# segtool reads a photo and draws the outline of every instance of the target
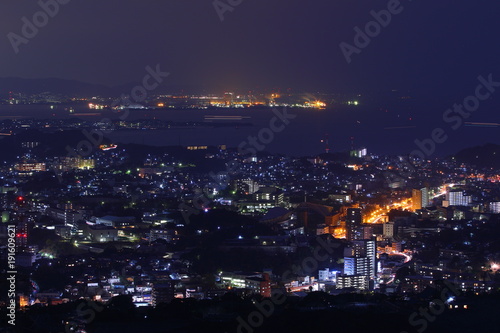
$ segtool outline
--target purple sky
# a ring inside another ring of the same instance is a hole
[[[342,42],[353,43],[355,25],[362,28],[374,18],[369,13],[387,8],[389,0],[316,0],[304,1],[244,0],[230,12],[226,12],[221,23],[211,0],[72,0],[61,6],[59,13],[47,23],[28,44],[19,46],[19,53],[15,54],[7,36],[10,31],[21,35],[22,16],[31,19],[40,8],[36,1],[3,0],[0,4],[0,33],[3,37],[0,43],[0,77],[15,76],[30,78],[56,77],[112,85],[141,80],[146,66],[160,63],[163,69],[171,73],[170,84],[204,85],[211,88],[291,87],[305,90],[346,88],[375,89],[404,88],[466,92],[479,74],[499,73],[500,48],[497,39],[500,23],[497,18],[500,11],[500,3],[493,1],[439,0],[401,0],[402,11],[358,54],[353,54],[351,64],[347,64],[338,44]]]

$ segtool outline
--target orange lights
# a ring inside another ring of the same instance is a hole
[[[411,210],[411,199],[405,199],[400,201],[377,209],[365,215],[364,223],[369,224],[375,224],[384,222],[384,216],[392,209],[396,209]]]

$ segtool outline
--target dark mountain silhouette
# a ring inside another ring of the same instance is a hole
[[[83,82],[75,80],[71,80],[55,78],[29,79],[13,77],[8,77],[4,78],[0,77],[0,96],[6,98],[10,92],[29,94],[37,94],[47,92],[68,96],[85,97],[101,96],[102,97],[116,97],[122,94],[129,94],[136,85],[143,85],[141,81],[135,82],[131,82],[111,87],[103,85]],[[191,85],[171,85],[167,82],[166,82],[155,89],[155,93],[163,93],[167,92],[174,93],[181,93],[185,92],[196,93],[200,93],[205,90],[204,87]]]
[[[464,149],[460,151],[454,156],[457,161],[470,164],[476,166],[480,168],[500,168],[500,145],[490,143],[483,145]]]
[[[37,79],[28,79],[7,77],[9,78],[0,78],[0,95],[7,95],[10,91],[19,93],[34,94],[49,92],[62,95],[89,97],[98,95],[103,96],[113,96],[117,94],[113,91],[116,89],[101,85],[99,85],[72,80],[68,80],[55,78]]]

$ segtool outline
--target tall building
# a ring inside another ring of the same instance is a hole
[[[348,257],[344,257],[344,274],[349,275],[362,275],[369,276],[369,262],[367,257],[361,257],[352,256]]]
[[[412,192],[412,206],[413,210],[416,210],[424,208],[428,206],[429,204],[429,191],[426,187],[419,190],[417,189],[413,189]]]
[[[394,222],[388,222],[383,224],[383,237],[386,238],[393,238],[395,233],[395,226]]]
[[[492,213],[499,214],[500,212],[500,202],[491,202],[490,205],[490,210]]]
[[[412,189],[412,209],[415,210],[422,209],[422,202],[421,191],[417,189]]]
[[[371,239],[374,235],[374,231],[372,226],[362,226],[362,231],[363,231],[362,235],[362,239]]]
[[[472,201],[472,197],[462,190],[449,190],[446,194],[446,199],[449,203],[450,206],[468,206]]]
[[[376,268],[376,241],[373,239],[367,239],[363,240],[359,240],[353,241],[353,255],[356,257],[366,257],[368,261],[367,262],[368,267],[367,271],[370,279],[375,279],[377,271]]]
[[[28,247],[28,220],[27,218],[23,216],[19,216],[18,219],[19,219],[16,225],[16,251],[19,252],[24,252]]]
[[[356,240],[352,242],[351,247],[345,249],[344,264],[344,276],[347,280],[343,281],[349,285],[355,282],[352,281],[357,281],[361,283],[362,286],[357,289],[365,289],[364,285],[367,280],[370,286],[373,286],[376,279],[376,241],[373,239],[367,239],[363,240]]]
[[[346,235],[347,240],[351,241],[353,240],[362,238],[363,237],[359,234],[362,233],[362,229],[360,228],[362,223],[362,218],[361,209],[357,208],[350,208],[347,210],[346,223]]]
[[[422,197],[422,204],[423,208],[429,206],[430,202],[431,201],[429,188],[426,187],[421,189]]]

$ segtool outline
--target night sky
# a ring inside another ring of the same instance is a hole
[[[500,78],[500,49],[498,41],[500,5],[497,1],[436,0],[401,0],[402,11],[358,54],[354,54],[348,65],[339,47],[340,42],[353,43],[355,25],[362,28],[373,19],[369,11],[386,9],[389,1],[357,0],[321,0],[297,1],[244,0],[231,11],[226,12],[222,23],[211,0],[127,0],[113,1],[91,0],[73,0],[61,7],[59,12],[28,44],[19,46],[19,54],[15,54],[7,37],[10,31],[21,35],[22,17],[30,19],[40,8],[36,1],[3,0],[0,4],[1,56],[0,77],[42,78],[55,77],[109,85],[117,85],[142,79],[147,65],[161,64],[162,69],[171,73],[169,85],[201,85],[210,89],[245,89],[257,87],[274,87],[324,91],[361,89],[412,89],[428,93],[449,91],[463,97],[476,85],[476,76],[491,73]]]

